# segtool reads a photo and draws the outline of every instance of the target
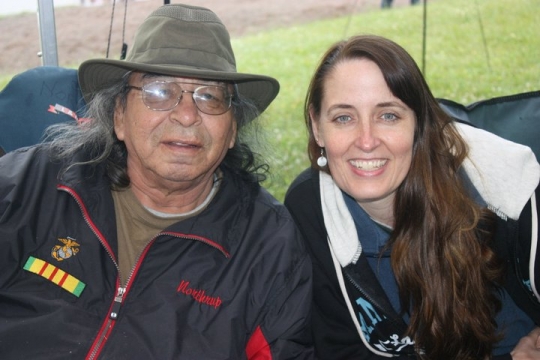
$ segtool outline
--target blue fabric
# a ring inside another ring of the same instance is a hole
[[[390,232],[372,220],[369,216],[354,199],[347,194],[343,193],[344,200],[352,216],[356,226],[359,239],[362,246],[362,251],[396,312],[400,312],[400,304],[397,284],[391,267],[390,258],[390,250],[385,251],[380,257],[380,253],[383,249],[390,236]],[[502,310],[497,314],[496,319],[499,331],[504,332],[504,337],[494,348],[493,355],[500,355],[509,353],[523,336],[526,336],[534,327],[534,323],[514,302],[507,292],[503,289],[500,295],[502,306]],[[403,317],[408,324],[408,317],[405,313]]]
[[[374,222],[352,197],[347,194],[343,193],[345,202],[352,216],[355,223],[362,248],[362,254],[365,255],[379,282],[385,291],[388,298],[393,306],[395,311],[400,313],[400,303],[397,284],[390,263],[390,250],[385,251],[380,257],[381,252],[389,239],[390,233]]]
[[[539,125],[540,117],[540,90],[486,99],[465,106],[451,100],[443,99],[438,99],[439,103],[444,111],[454,118],[462,122],[471,123],[475,126],[507,139],[530,147],[533,151],[538,159],[540,159]]]
[[[49,125],[66,121],[75,121],[74,118],[62,112],[50,112],[51,108],[58,104],[80,115],[81,110],[85,104],[78,83],[77,70],[59,67],[47,66],[41,66],[26,71],[15,76],[0,93],[0,146],[6,152],[22,147],[33,145],[41,141],[45,130]]]
[[[504,332],[505,337],[498,343],[493,352],[494,355],[500,355],[510,353],[520,339],[528,334],[534,327],[534,323],[514,302],[510,296],[505,290],[501,293],[502,309],[497,315],[496,320],[497,324],[500,331]]]

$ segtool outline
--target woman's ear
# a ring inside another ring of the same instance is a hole
[[[324,147],[324,141],[321,139],[322,137],[319,120],[317,116],[316,116],[312,106],[310,106],[309,109],[309,115],[311,127],[314,137],[315,140],[319,147]]]

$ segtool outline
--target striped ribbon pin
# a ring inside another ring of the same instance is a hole
[[[49,280],[69,292],[78,297],[80,296],[86,285],[81,281],[55,266],[40,259],[30,256],[23,269],[41,276]]]

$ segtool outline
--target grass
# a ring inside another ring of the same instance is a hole
[[[540,39],[537,34],[540,3],[536,0],[438,0],[428,3],[427,10],[425,64],[423,64],[423,6],[410,6],[372,12],[262,33],[257,35],[233,40],[239,71],[262,73],[276,77],[281,83],[281,92],[263,116],[263,124],[267,130],[270,150],[265,152],[271,165],[271,176],[265,185],[279,200],[283,200],[288,185],[308,164],[306,152],[306,133],[303,117],[303,103],[310,77],[323,53],[332,43],[355,34],[368,33],[385,36],[397,42],[410,52],[424,72],[432,91],[436,97],[449,99],[465,104],[494,97],[536,90],[540,89]]]
[[[306,151],[306,133],[303,118],[303,102],[310,77],[324,51],[333,43],[354,34],[369,33],[385,36],[397,42],[407,49],[425,71],[426,78],[435,96],[450,99],[465,104],[489,98],[540,89],[540,44],[537,15],[540,11],[540,3],[536,0],[438,0],[432,2],[428,0],[427,13],[425,65],[423,61],[423,6],[396,7],[390,10],[375,10],[371,12],[282,29],[275,30],[233,40],[239,71],[266,74],[277,78],[281,84],[280,94],[264,114],[261,120],[267,135],[268,148],[263,151],[271,166],[271,176],[264,184],[272,194],[282,201],[289,183],[308,165]],[[7,75],[0,75],[0,89],[12,76]]]

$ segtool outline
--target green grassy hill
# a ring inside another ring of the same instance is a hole
[[[268,133],[269,149],[264,150],[270,160],[272,177],[264,184],[278,199],[282,200],[288,185],[300,171],[308,165],[306,151],[306,133],[303,121],[303,103],[308,83],[316,65],[325,50],[334,42],[355,34],[368,33],[386,36],[404,46],[422,68],[435,97],[449,99],[465,104],[488,98],[540,89],[540,42],[538,16],[540,12],[540,2],[536,0],[439,0],[435,2],[428,2],[426,28],[425,63],[423,57],[424,9],[422,5],[381,10],[338,19],[321,21],[306,25],[272,31],[249,37],[237,39],[233,42],[240,71],[248,71],[268,74],[277,78],[281,84],[281,92],[262,118]]]
[[[308,166],[306,151],[306,136],[302,112],[304,97],[311,74],[324,51],[334,42],[355,34],[368,33],[386,36],[404,46],[416,60],[422,69],[436,97],[450,99],[465,105],[483,99],[540,89],[540,42],[538,16],[540,12],[540,0],[439,0],[427,3],[427,21],[424,29],[424,5],[399,7],[388,10],[375,10],[354,16],[316,22],[305,25],[271,31],[248,37],[233,39],[239,71],[266,74],[276,77],[281,82],[281,92],[262,117],[262,124],[266,132],[267,147],[258,150],[270,161],[271,175],[264,185],[281,201],[288,185],[301,170]],[[4,86],[14,74],[0,74],[0,89]],[[425,58],[423,52],[423,38],[424,30],[426,35]]]

